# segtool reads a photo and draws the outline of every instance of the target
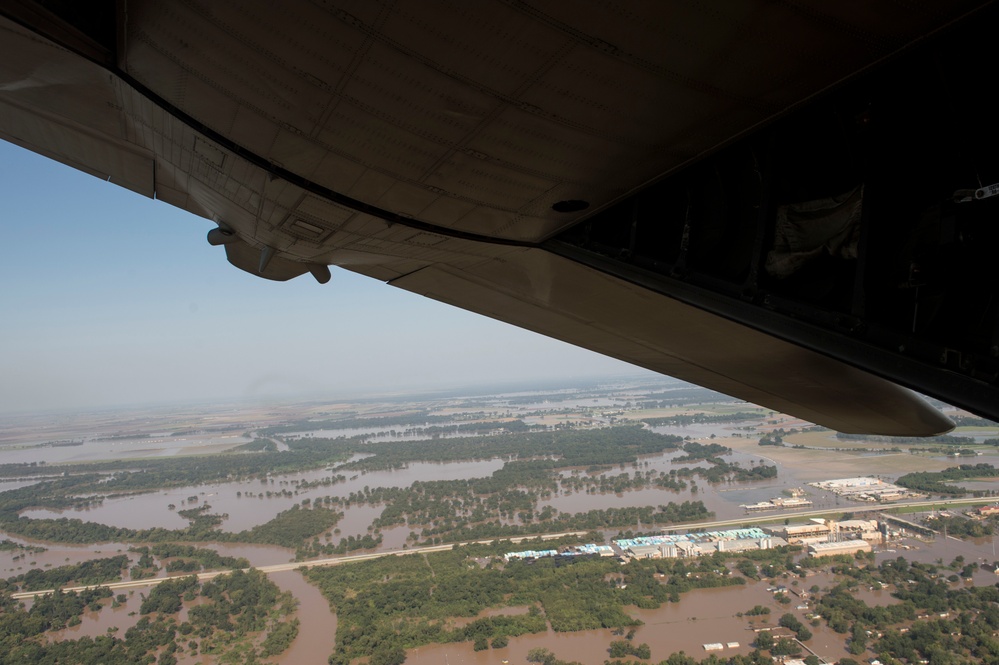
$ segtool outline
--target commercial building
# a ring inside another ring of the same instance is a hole
[[[828,540],[832,529],[820,517],[807,522],[769,527],[765,529],[772,534],[781,537],[791,544],[802,544],[806,545],[815,542],[824,542]]]
[[[830,539],[835,541],[859,539],[872,543],[880,543],[883,539],[883,534],[879,527],[879,523],[875,520],[846,520],[838,522],[831,522],[832,532]]]
[[[864,540],[846,540],[837,542],[814,543],[808,547],[808,554],[814,557],[829,556],[843,554],[853,554],[858,551],[869,552],[873,550],[871,544]]]
[[[781,509],[789,509],[809,507],[813,505],[812,501],[802,498],[790,498],[776,497],[768,501],[761,502],[754,504],[743,504],[739,506],[749,512],[754,512]]]
[[[556,550],[530,550],[506,553],[505,560],[532,560],[545,557],[567,557],[588,555],[608,556],[619,555],[638,559],[653,558],[679,558],[696,557],[717,552],[734,552],[763,549],[767,549],[788,544],[782,539],[771,535],[758,528],[678,534],[666,534],[615,540],[613,546],[592,544],[567,546]]]
[[[839,496],[854,500],[873,502],[885,502],[898,500],[904,498],[922,496],[897,485],[872,477],[858,477],[854,478],[835,479],[810,483],[815,487],[833,492]]]
[[[520,559],[525,560],[553,557],[594,556],[614,556],[616,551],[609,545],[586,544],[561,547],[557,550],[529,550],[517,552],[510,552],[503,555],[506,560]]]
[[[758,528],[749,528],[714,532],[664,535],[617,540],[613,542],[627,555],[636,558],[677,558],[696,557],[717,552],[732,552],[767,549],[786,544],[781,538],[775,538]]]

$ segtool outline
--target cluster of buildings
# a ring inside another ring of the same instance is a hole
[[[530,550],[506,553],[504,557],[507,561],[516,559],[527,560],[549,557],[602,556],[615,556],[622,559],[675,558],[696,557],[717,552],[734,552],[750,550],[768,549],[788,543],[784,540],[755,527],[751,528],[696,533],[656,535],[614,540],[610,546],[593,544],[566,546],[555,550]]]
[[[717,642],[715,643],[708,643],[703,645],[704,651],[716,651],[721,650],[725,648],[740,648],[740,642],[731,642],[723,643]]]
[[[612,546],[608,545],[589,544],[579,545],[565,546],[558,549],[542,550],[528,550],[517,552],[511,552],[504,555],[505,560],[521,559],[521,560],[563,556],[567,557],[584,556],[615,556],[616,552]]]
[[[815,518],[802,523],[766,527],[766,531],[785,540],[789,543],[806,546],[811,556],[825,556],[844,553],[851,554],[859,550],[866,552],[871,551],[873,544],[884,542],[887,526],[875,520],[845,520],[836,522],[819,518]]]
[[[755,512],[782,509],[790,509],[808,507],[813,505],[812,501],[804,498],[795,497],[789,498],[779,497],[775,497],[770,500],[752,504],[742,504],[739,506],[749,512]]]
[[[622,560],[672,558],[692,558],[719,552],[737,552],[755,550],[765,550],[789,544],[806,546],[811,556],[824,556],[872,551],[873,545],[883,543],[889,534],[887,523],[876,520],[855,519],[834,521],[818,517],[798,523],[705,532],[655,535],[613,540],[610,545],[591,544],[564,546],[557,549],[510,552],[503,557],[507,560],[533,560],[550,557],[556,558],[586,556],[618,557]],[[870,481],[888,485],[872,478],[846,480]],[[999,512],[999,505],[995,505],[988,512]],[[800,499],[781,499],[786,503]],[[878,487],[877,483],[866,486]],[[831,483],[845,481],[825,481]]]
[[[831,491],[840,496],[847,499],[871,502],[887,502],[910,498],[915,498],[923,496],[905,488],[874,477],[856,477],[815,482],[810,484],[817,488]]]
[[[697,533],[675,534],[667,534],[612,541],[621,551],[623,556],[629,558],[676,558],[695,557],[718,552],[734,552],[750,550],[768,549],[788,543],[757,528],[749,528]]]

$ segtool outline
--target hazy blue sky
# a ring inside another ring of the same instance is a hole
[[[285,283],[268,282],[229,266],[222,248],[210,247],[204,238],[212,223],[0,141],[0,237],[3,249],[0,278],[0,411],[70,408],[189,399],[224,399],[308,393],[344,394],[528,379],[643,373],[632,366],[389,287],[382,283],[335,268],[330,284],[320,285],[307,275]]]

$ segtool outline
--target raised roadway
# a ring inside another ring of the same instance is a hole
[[[667,530],[694,530],[698,529],[713,530],[792,518],[813,517],[834,513],[854,511],[866,512],[905,507],[912,508],[926,508],[950,505],[992,503],[995,498],[957,498],[953,499],[930,501],[913,501],[873,506],[850,506],[802,511],[747,515],[739,518],[706,522],[681,524]],[[485,544],[495,542],[498,538],[488,538],[479,540],[362,554],[311,560],[302,562],[293,562],[256,567],[260,572],[271,573],[321,566],[331,566],[393,556],[430,553],[449,550],[456,545]],[[62,592],[81,591],[103,586],[116,590],[153,586],[168,580],[190,575],[172,576],[63,588]],[[585,535],[588,531],[565,532],[524,536],[506,539],[514,544],[533,539],[551,540],[573,535]],[[12,593],[13,599],[25,599],[55,593],[53,589]],[[199,581],[205,581],[232,571],[226,570],[197,573]]]
[[[322,566],[329,566],[362,561],[390,556],[399,556],[437,552],[449,550],[456,545],[461,546],[471,544],[487,544],[495,542],[497,537],[479,540],[404,549],[320,559],[301,562],[293,562],[255,567],[259,572],[272,573]],[[113,590],[130,589],[141,587],[154,586],[168,580],[191,576],[189,575],[176,575],[178,576],[150,578],[96,585],[88,585],[62,588],[62,592],[81,591],[101,587],[107,587]],[[510,540],[513,544],[538,538],[545,540],[552,540],[564,537],[585,535],[588,531],[572,531],[556,533],[516,537],[502,540]],[[42,596],[54,593],[54,589],[12,593],[13,599],[27,599],[37,596]],[[197,574],[199,581],[209,580],[217,576],[227,574],[231,570],[216,570]]]

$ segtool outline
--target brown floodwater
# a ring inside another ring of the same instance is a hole
[[[754,628],[773,626],[782,614],[789,611],[806,623],[811,612],[807,602],[792,594],[792,604],[780,605],[767,590],[770,582],[765,580],[736,587],[696,590],[683,595],[679,604],[665,604],[657,610],[627,609],[628,613],[646,624],[637,628],[634,643],[649,643],[655,663],[680,649],[701,659],[707,654],[702,645],[712,642],[740,642],[739,648],[725,648],[720,655],[750,652]],[[601,665],[608,657],[606,650],[612,640],[621,638],[603,629],[564,634],[551,632],[512,639],[507,649],[473,652],[470,643],[429,646],[409,651],[409,662],[413,665],[433,663],[480,665],[493,665],[501,659],[521,661],[532,647],[550,648],[562,659],[579,661],[585,665]],[[271,576],[284,589],[292,591],[301,604],[296,615],[302,623],[296,643],[277,661],[281,663],[323,662],[332,649],[335,632],[335,618],[318,589],[308,584],[296,570]],[[948,563],[960,554],[969,562],[991,559],[991,541],[959,541],[941,538],[933,542],[909,540],[893,545],[894,552],[878,552],[877,560],[903,555],[912,560]],[[57,639],[68,639],[105,634],[109,628],[118,627],[120,636],[140,618],[128,613],[137,611],[143,589],[128,594],[126,605],[112,610],[108,599],[100,612],[86,612],[81,625],[58,632]],[[288,561],[292,553],[289,549],[266,546],[215,544],[205,545],[227,555],[248,557],[256,565]],[[845,650],[845,638],[822,625],[810,628],[815,636],[807,644],[822,658],[833,660],[849,655]],[[70,553],[75,560],[115,555],[117,548],[106,545],[102,548],[66,547],[36,555],[40,560]],[[825,590],[835,583],[831,574],[819,572],[802,579],[785,578],[778,581],[795,590],[807,590],[814,584]],[[858,589],[854,594],[872,606],[896,602],[888,590]],[[744,612],[758,604],[772,608],[768,617],[738,617],[737,612]],[[997,578],[992,572],[980,571],[975,576],[975,584],[994,584]],[[523,608],[505,608],[486,611],[488,615],[521,612]],[[902,543],[914,549],[901,550]]]
[[[307,582],[297,570],[270,574],[269,578],[284,590],[292,592],[299,602],[296,616],[300,622],[298,635],[290,647],[275,662],[291,665],[318,663],[326,663],[329,655],[333,652],[337,622],[336,617],[330,610],[328,603],[319,590]]]
[[[777,464],[778,474],[776,478],[750,482],[727,482],[712,484],[698,477],[686,479],[689,488],[677,492],[659,488],[649,488],[628,491],[620,494],[606,493],[589,494],[584,492],[561,493],[550,498],[539,501],[538,509],[549,505],[561,511],[571,513],[610,508],[639,507],[650,505],[657,506],[671,502],[702,501],[717,519],[734,519],[746,514],[740,505],[760,502],[781,495],[784,491],[801,484],[792,474],[793,470]],[[707,462],[674,462],[675,458],[684,455],[683,450],[642,457],[636,464],[614,466],[591,477],[614,476],[626,472],[632,475],[649,471],[667,472],[685,467],[707,468]],[[730,463],[738,463],[748,469],[754,464],[776,464],[763,456],[734,451],[723,458]],[[810,489],[816,507],[832,506],[835,498],[832,494]],[[565,471],[562,475],[566,476],[579,472]]]
[[[765,580],[738,587],[696,590],[683,595],[678,604],[665,604],[657,610],[626,609],[630,615],[643,621],[645,625],[636,629],[634,644],[648,643],[652,651],[651,663],[657,662],[680,650],[700,659],[711,653],[725,656],[752,651],[753,628],[775,626],[782,613],[790,612],[807,624],[813,611],[810,601],[793,594],[789,605],[779,604],[767,589],[771,583]],[[538,647],[550,648],[560,659],[577,661],[586,665],[601,665],[609,656],[606,650],[613,639],[622,639],[610,630],[602,629],[572,633],[547,633],[513,638],[506,649],[473,652],[470,643],[428,646],[410,650],[407,661],[411,665],[494,665],[499,661],[523,662],[529,650]],[[935,542],[905,541],[912,549],[880,552],[876,555],[878,561],[903,554],[908,558],[931,563],[941,559],[947,564],[960,554],[969,562],[986,558],[991,561],[991,541],[987,539],[977,543],[938,538]],[[835,633],[822,622],[819,626],[808,626],[814,636],[807,644],[821,659],[831,662],[850,655],[846,649],[846,635]],[[778,581],[794,590],[808,590],[813,584],[827,590],[835,583],[830,573],[808,573],[805,579],[783,578]],[[873,590],[862,586],[853,593],[871,606],[886,605],[898,602],[888,590]],[[737,617],[738,612],[744,612],[758,604],[769,607],[772,613],[764,617]],[[740,642],[739,648],[726,648],[719,652],[705,652],[703,645],[712,642]],[[991,572],[977,571],[973,584],[994,585],[999,578]],[[955,587],[967,584],[960,581]]]
[[[246,558],[252,566],[258,567],[286,563],[294,560],[295,550],[291,548],[269,545],[226,543],[208,542],[210,543],[196,543],[197,547],[213,549],[223,556],[240,557]]]
[[[129,544],[121,543],[107,543],[87,545],[76,545],[45,543],[0,532],[0,540],[8,539],[19,544],[46,547],[46,551],[38,553],[29,553],[24,550],[0,551],[0,576],[7,577],[14,576],[35,568],[43,569],[78,563],[98,558],[106,558],[124,554],[128,555],[133,563],[137,562],[138,555],[128,552]],[[263,566],[290,562],[294,559],[294,549],[270,545],[219,543],[197,543],[197,547],[213,549],[224,556],[245,557],[252,566]]]
[[[785,612],[793,612],[806,622],[805,612],[779,605],[767,589],[767,582],[755,582],[744,586],[713,589],[695,590],[683,595],[679,603],[665,604],[657,610],[625,609],[631,616],[644,622],[643,626],[637,627],[633,642],[637,644],[648,643],[652,652],[651,664],[665,659],[671,654],[682,650],[700,660],[711,653],[723,656],[748,653],[753,650],[754,627],[776,626],[777,619]],[[585,665],[601,665],[609,658],[608,649],[611,642],[623,638],[614,635],[611,628],[567,633],[556,633],[550,629],[545,633],[511,638],[507,648],[474,652],[471,643],[435,645],[408,650],[407,665],[494,665],[503,659],[522,664],[531,649],[540,647],[551,649],[560,659],[579,662]],[[844,647],[844,636],[816,627],[809,645],[822,657],[832,660],[848,655]],[[772,608],[765,622],[762,617],[738,617],[736,613],[750,609],[758,604]],[[721,652],[706,652],[703,645],[715,642],[738,642],[740,647],[724,648]]]
[[[83,511],[26,511],[27,516],[70,516],[117,526],[178,528],[187,524],[175,511],[209,502],[213,512],[230,515],[222,527],[233,532],[253,527],[307,498],[345,496],[364,487],[407,487],[414,481],[486,477],[502,466],[503,460],[441,464],[413,463],[408,469],[367,473],[345,472],[349,481],[330,487],[299,489],[300,481],[325,479],[339,471],[323,469],[248,482],[195,486],[116,499]],[[739,641],[740,647],[714,652],[721,656],[750,652],[754,626],[774,625],[781,614],[790,610],[805,622],[810,611],[796,595],[787,607],[775,602],[765,581],[739,587],[691,591],[679,603],[652,610],[627,610],[646,624],[636,630],[634,642],[650,644],[654,663],[681,649],[699,659],[707,655],[703,643]],[[721,519],[741,517],[740,504],[766,500],[822,472],[791,461],[775,462],[741,439],[726,440],[732,433],[732,425],[704,424],[678,428],[655,428],[658,432],[688,436],[708,443],[715,434],[717,443],[741,447],[725,459],[749,466],[751,462],[777,463],[778,477],[760,482],[710,485],[697,477],[698,493],[642,490],[619,494],[560,494],[542,503],[570,513],[612,507],[659,505],[671,501],[700,500]],[[564,634],[548,633],[511,639],[508,648],[475,653],[470,643],[422,647],[410,651],[409,664],[494,665],[503,659],[522,664],[528,650],[540,646],[551,649],[562,659],[600,665],[608,658],[607,647],[616,637],[607,629]],[[172,455],[182,452],[218,450],[244,441],[230,436],[164,437],[162,427],[152,437],[123,441],[85,441],[82,446],[50,447],[0,447],[2,461],[80,461],[124,454],[134,457]],[[333,647],[336,620],[319,592],[294,571],[272,575],[273,580],[299,598],[300,635],[277,663],[323,663]],[[14,560],[22,551],[0,552],[0,569],[6,577],[33,568],[51,567],[127,552],[127,545],[119,543],[82,546],[40,544],[50,549]],[[948,563],[960,554],[967,562],[997,559],[990,539],[968,542],[940,537],[934,542],[906,541],[913,549],[878,553],[877,560],[902,556],[911,560]],[[120,634],[137,621],[142,589],[129,593],[124,607],[86,613],[82,625],[60,632],[59,639],[102,634],[116,625]],[[292,548],[207,542],[198,546],[210,547],[225,555],[245,557],[256,566],[288,562],[294,555]],[[371,521],[381,513],[381,506],[350,506],[329,542],[366,533]],[[811,628],[814,637],[808,644],[823,658],[831,661],[847,655],[844,638],[823,625]],[[637,465],[614,466],[606,474],[652,470],[663,471],[705,463],[672,463],[681,451],[641,459]],[[615,406],[615,400],[572,399],[562,402],[516,405],[513,410],[551,409],[569,406]],[[401,549],[410,530],[407,525],[384,530],[382,549]],[[856,589],[856,596],[873,606],[896,602],[889,590]],[[835,497],[807,487],[816,509],[841,505]],[[828,573],[800,579],[798,588],[827,587],[834,583]],[[759,603],[772,609],[768,619],[735,616]],[[999,578],[990,572],[977,571],[974,584],[995,584]],[[999,455],[946,461],[956,463],[999,462]],[[997,489],[999,481],[968,481],[976,489]],[[22,486],[21,481],[2,481],[0,491]],[[524,611],[520,608],[491,609],[485,614]],[[30,541],[0,533],[0,537],[23,543]],[[52,434],[49,439],[69,438],[69,434]],[[185,500],[196,495],[196,505]]]
[[[52,510],[39,508],[22,511],[21,515],[30,518],[74,517],[103,524],[136,529],[159,527],[175,529],[187,526],[188,522],[178,515],[177,511],[208,503],[215,514],[228,514],[222,525],[223,530],[238,532],[263,523],[304,500],[327,496],[345,497],[366,487],[408,487],[417,481],[462,479],[489,476],[504,465],[502,459],[447,463],[412,463],[405,469],[364,473],[346,471],[347,481],[329,487],[321,486],[309,489],[298,489],[298,483],[326,479],[341,472],[322,469],[270,477],[264,482],[258,480],[191,486],[106,500],[99,505],[81,509]],[[196,497],[196,502],[188,502],[189,497]]]
[[[116,608],[112,608],[112,599],[105,599],[101,601],[103,608],[99,611],[85,611],[81,617],[81,621],[79,625],[48,633],[49,641],[53,642],[88,637],[94,638],[101,635],[112,634],[122,639],[127,630],[137,624],[141,618],[139,611],[142,601],[143,593],[148,593],[148,589],[124,591],[127,601]],[[183,615],[186,619],[186,605]]]
[[[78,445],[44,445],[44,440],[27,445],[0,446],[0,459],[4,463],[36,463],[43,462],[47,464],[92,462],[101,460],[169,457],[185,454],[195,454],[218,453],[252,440],[237,434],[177,436],[161,435],[132,439],[110,440],[82,439]]]
[[[0,481],[0,493],[36,484],[41,481],[34,479],[30,480],[24,479],[26,480],[14,480]]]
[[[182,527],[187,523],[175,511],[209,502],[213,512],[230,514],[223,527],[233,531],[251,528],[309,497],[344,496],[367,487],[405,487],[417,480],[439,480],[488,476],[501,467],[504,460],[440,464],[415,463],[402,470],[361,473],[345,472],[350,480],[334,486],[299,489],[300,482],[327,478],[339,471],[324,469],[272,477],[265,482],[255,481],[189,487],[110,500],[89,510],[60,513],[113,525],[140,528],[152,526]],[[781,614],[790,611],[806,622],[811,609],[795,595],[790,606],[779,605],[766,590],[768,583],[760,582],[738,587],[691,591],[677,604],[668,604],[657,610],[627,610],[646,624],[636,630],[635,643],[649,643],[654,663],[681,649],[699,659],[708,655],[702,645],[712,642],[739,642],[741,646],[716,652],[721,657],[750,652],[754,627],[774,625]],[[671,501],[700,500],[721,519],[741,517],[739,504],[766,500],[802,483],[793,464],[778,464],[778,478],[750,483],[723,483],[714,486],[695,478],[699,491],[676,493],[652,488],[619,494],[562,493],[540,502],[570,513],[612,507],[659,505]],[[562,659],[579,661],[585,665],[602,665],[614,636],[609,629],[564,634],[548,633],[511,639],[507,649],[473,652],[470,643],[421,647],[410,651],[408,662],[414,665],[495,665],[499,660],[522,662],[529,650],[539,646],[551,649]],[[318,590],[306,583],[298,572],[276,574],[273,579],[283,588],[291,590],[302,603],[297,614],[302,624],[298,638],[278,663],[323,663],[333,647],[336,620]],[[14,560],[22,551],[0,552],[0,569],[7,577],[34,568],[50,567],[128,552],[122,543],[81,546],[41,544],[49,551]],[[913,549],[879,552],[877,560],[899,556],[931,563],[942,560],[945,565],[961,554],[967,562],[999,559],[993,553],[992,540],[964,541],[940,537],[935,542],[905,541]],[[139,618],[127,616],[141,603],[140,590],[132,593],[124,607],[87,613],[81,625],[61,632],[59,639],[105,634],[108,628],[118,626],[120,635]],[[198,546],[210,547],[225,555],[246,557],[255,566],[291,561],[294,550],[275,546],[209,543]],[[368,533],[369,524],[383,511],[381,506],[352,505],[328,542]],[[808,644],[821,657],[830,661],[846,656],[845,638],[822,625],[810,628],[815,636]],[[671,462],[680,452],[646,457],[634,465],[616,466],[602,473],[609,475],[671,469],[695,464]],[[382,549],[401,549],[411,528],[404,525],[384,530]],[[873,606],[896,602],[888,590],[859,589],[855,595]],[[808,488],[816,508],[837,506],[836,497]],[[829,575],[818,574],[799,580],[800,589],[833,584]],[[761,617],[737,617],[758,603],[772,608],[767,625]],[[767,458],[749,452],[737,452],[727,459],[749,466]],[[977,571],[974,584],[995,584],[999,579],[991,572]],[[27,516],[58,516],[60,512],[26,510]],[[29,540],[0,534],[0,538],[31,545]],[[516,607],[490,612],[523,611]],[[189,496],[197,496],[197,503],[185,502]]]
[[[999,547],[995,538],[986,538],[963,540],[940,535],[930,541],[907,539],[887,546],[892,551],[882,550],[875,555],[878,563],[887,559],[894,559],[900,556],[909,561],[917,561],[941,566],[940,573],[944,578],[955,572],[960,572],[960,565],[957,571],[942,568],[954,562],[957,557],[964,557],[964,564],[976,563],[980,565],[999,561]],[[973,573],[973,583],[978,586],[995,585],[999,580],[999,576],[992,572],[980,568]],[[964,585],[963,581],[955,586]],[[903,549],[906,545],[911,549]]]
[[[318,589],[307,582],[297,570],[270,574],[269,578],[283,590],[291,592],[299,602],[295,616],[300,622],[298,636],[287,650],[272,662],[291,665],[302,663],[325,663],[334,646],[337,622],[326,601]],[[143,594],[148,593],[147,589],[126,591],[127,601],[117,608],[111,608],[111,599],[104,599],[101,611],[88,611],[83,614],[79,625],[50,633],[50,642],[111,634],[123,639],[125,631],[137,624],[141,617],[139,613]],[[190,608],[207,601],[200,597],[193,602],[186,602],[176,618],[179,623],[186,621]],[[217,661],[209,656],[201,655],[190,660],[202,662],[206,665]]]
[[[5,577],[14,576],[35,568],[47,568],[79,563],[93,559],[113,557],[119,554],[128,554],[127,550],[129,545],[121,543],[106,543],[86,545],[71,545],[55,544],[27,539],[0,531],[0,540],[8,540],[24,545],[45,547],[46,551],[38,553],[30,553],[20,549],[0,551],[0,576]]]
[[[382,504],[372,505],[363,504],[359,505],[355,504],[344,510],[344,518],[339,521],[335,528],[340,533],[328,532],[329,538],[324,535],[320,538],[324,542],[331,542],[335,544],[351,535],[356,537],[365,535],[369,533],[369,527],[381,514],[384,508]],[[404,524],[390,528],[386,528],[381,531],[383,542],[379,549],[399,549],[405,543],[411,529]]]
[[[21,515],[38,518],[69,516],[110,525],[139,529],[152,527],[183,528],[188,523],[176,513],[186,508],[209,504],[213,513],[228,515],[221,527],[227,531],[236,532],[261,524],[306,499],[316,500],[324,496],[345,497],[366,487],[406,487],[418,480],[442,480],[488,476],[503,466],[503,459],[447,463],[413,463],[406,469],[360,473],[343,472],[349,479],[336,485],[302,489],[300,483],[325,479],[339,473],[337,469],[319,469],[258,480],[193,486],[110,499],[89,508],[59,511],[38,508],[23,511]],[[615,507],[636,507],[699,499],[719,519],[737,518],[745,513],[738,505],[768,499],[799,483],[784,467],[779,466],[778,478],[748,483],[723,483],[712,485],[695,478],[698,491],[686,490],[679,492],[650,488],[617,494],[561,493],[539,502],[539,508],[549,505],[568,513]],[[353,505],[345,510],[345,517],[336,527],[341,532],[321,535],[320,541],[336,543],[349,536],[363,536],[382,510],[381,506]],[[617,465],[601,473],[605,475],[616,475],[622,472],[668,471],[678,467],[672,460],[683,452],[675,451],[646,457],[631,465]],[[400,526],[384,530],[382,549],[400,549],[405,543],[411,528]],[[247,557],[256,565],[290,559],[290,550],[277,549],[264,554]],[[735,451],[727,457],[746,466],[764,461],[761,456]],[[26,563],[10,561],[13,554],[0,553],[0,569],[12,570]],[[813,495],[816,507],[832,507],[835,497]]]

